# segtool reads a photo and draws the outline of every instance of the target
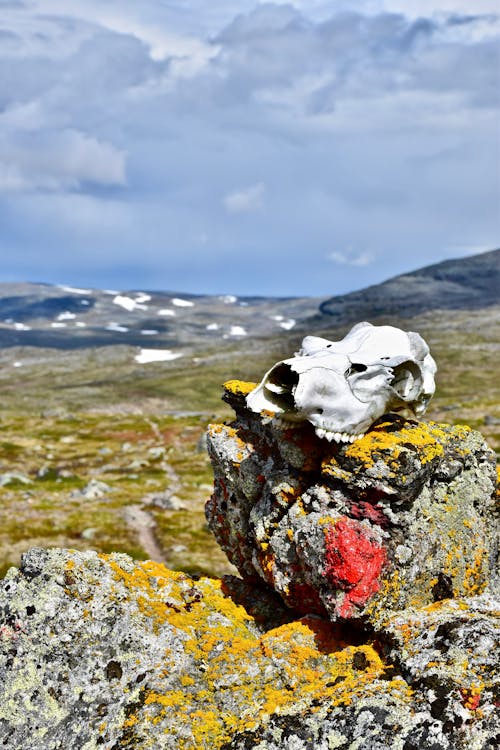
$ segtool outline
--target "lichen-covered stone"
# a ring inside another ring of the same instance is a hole
[[[488,594],[467,599],[448,599],[420,609],[407,610],[392,617],[380,628],[380,641],[384,654],[410,682],[420,690],[430,704],[432,715],[444,722],[445,726],[464,729],[474,717],[475,735],[485,742],[492,736],[492,727],[500,734],[500,717],[497,710],[500,705],[500,686],[498,668],[498,655],[500,651],[500,616],[498,599]]]
[[[487,596],[398,614],[371,637],[313,616],[296,619],[266,593],[233,578],[196,580],[150,561],[138,563],[121,554],[34,549],[25,555],[20,570],[11,569],[0,585],[0,746],[15,750],[122,750],[240,750],[254,748],[261,750],[393,750],[483,750],[494,747],[493,695],[495,686],[490,645],[495,626],[491,600]],[[467,638],[482,639],[474,656],[470,656]],[[441,685],[449,686],[451,699],[443,704]],[[423,643],[426,626],[432,631],[431,645]],[[458,695],[461,713],[455,710]],[[424,664],[430,658],[439,665]],[[464,622],[457,625],[460,612]]]
[[[33,550],[25,556],[20,572],[11,568],[0,588],[0,744],[13,750],[125,748],[183,749],[218,748],[236,733],[256,728],[274,713],[305,710],[325,701],[340,705],[371,692],[371,682],[384,673],[384,666],[372,645],[350,645],[339,641],[331,624],[312,618],[294,621],[262,633],[253,618],[225,592],[225,581],[203,579],[197,581],[152,562],[135,563],[125,555],[57,550]]]
[[[411,606],[424,606],[449,597],[470,596],[483,592],[495,563],[492,512],[496,484],[495,457],[480,434],[462,426],[416,422],[391,415],[378,422],[364,437],[351,444],[334,444],[318,438],[308,423],[293,426],[275,419],[272,414],[255,415],[246,408],[245,396],[251,385],[232,381],[226,386],[225,397],[238,414],[234,423],[211,425],[207,444],[215,473],[215,489],[206,509],[208,523],[220,545],[245,579],[266,581],[294,610],[328,616],[332,620],[367,620],[376,625],[390,613]]]
[[[408,697],[406,683],[402,680],[400,692],[394,687],[388,692],[383,681],[374,681],[372,695],[363,697],[343,707],[324,703],[314,712],[309,710],[302,713],[272,716],[267,725],[256,730],[239,733],[229,742],[223,745],[222,750],[494,750],[498,745],[500,726],[493,713],[495,707],[490,705],[487,716],[473,716],[471,711],[464,709],[464,718],[455,725],[435,710],[436,702],[429,706],[422,694],[412,691],[410,701]],[[392,680],[393,687],[399,680]]]

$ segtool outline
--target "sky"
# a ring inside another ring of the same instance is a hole
[[[190,293],[325,297],[354,290],[432,263],[499,247],[500,12],[497,0],[358,0],[275,2],[235,0],[0,0],[0,282],[29,281],[118,289],[176,290]]]

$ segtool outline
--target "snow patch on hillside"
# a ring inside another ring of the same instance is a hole
[[[129,328],[121,325],[115,322],[110,322],[109,324],[105,326],[105,330],[116,332],[125,333],[129,331]]]
[[[162,350],[160,349],[141,349],[139,353],[135,357],[136,362],[143,364],[154,362],[167,361],[174,360],[182,356],[182,353],[175,353],[167,349]]]
[[[142,304],[136,300],[126,296],[122,295],[118,295],[113,299],[113,303],[125,309],[130,312],[137,310],[147,310],[148,308],[146,305]]]
[[[57,286],[62,290],[71,293],[77,294],[88,295],[92,294],[92,290],[88,289],[84,289],[67,286]]]

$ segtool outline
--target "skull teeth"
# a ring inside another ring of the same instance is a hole
[[[315,431],[318,437],[326,439],[330,442],[334,441],[338,443],[342,442],[345,443],[353,443],[354,441],[363,437],[365,433],[356,434],[352,434],[345,432],[338,432],[330,431],[326,429],[317,427]]]

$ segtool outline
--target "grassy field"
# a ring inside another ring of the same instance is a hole
[[[289,356],[297,349],[301,339],[288,333],[277,340],[255,340],[198,353],[197,357],[141,366],[134,362],[134,348],[124,346],[67,352],[31,349],[0,351],[2,402],[0,408],[0,571],[19,562],[20,554],[32,546],[57,546],[124,551],[137,558],[154,557],[164,560],[170,567],[196,574],[220,575],[233,570],[206,528],[203,507],[211,492],[211,470],[202,441],[208,422],[230,418],[230,411],[220,400],[220,384],[230,378],[257,380],[274,361]],[[500,380],[498,376],[498,350],[500,338],[500,307],[486,311],[433,313],[410,320],[384,320],[406,329],[417,330],[425,337],[438,364],[437,392],[425,419],[467,424],[481,431],[495,450],[500,450]],[[347,330],[324,327],[313,321],[319,334],[338,339]]]
[[[203,506],[211,491],[211,469],[200,439],[208,421],[203,417],[180,417],[131,414],[81,413],[69,417],[24,415],[15,417],[3,415],[1,419],[2,439],[0,443],[0,477],[4,484],[0,489],[0,567],[4,569],[17,561],[21,552],[32,546],[63,546],[81,549],[92,548],[105,552],[116,550],[124,551],[137,558],[148,558],[147,534],[153,537],[170,567],[181,567],[189,572],[219,574],[228,570],[228,565],[204,525]]]

